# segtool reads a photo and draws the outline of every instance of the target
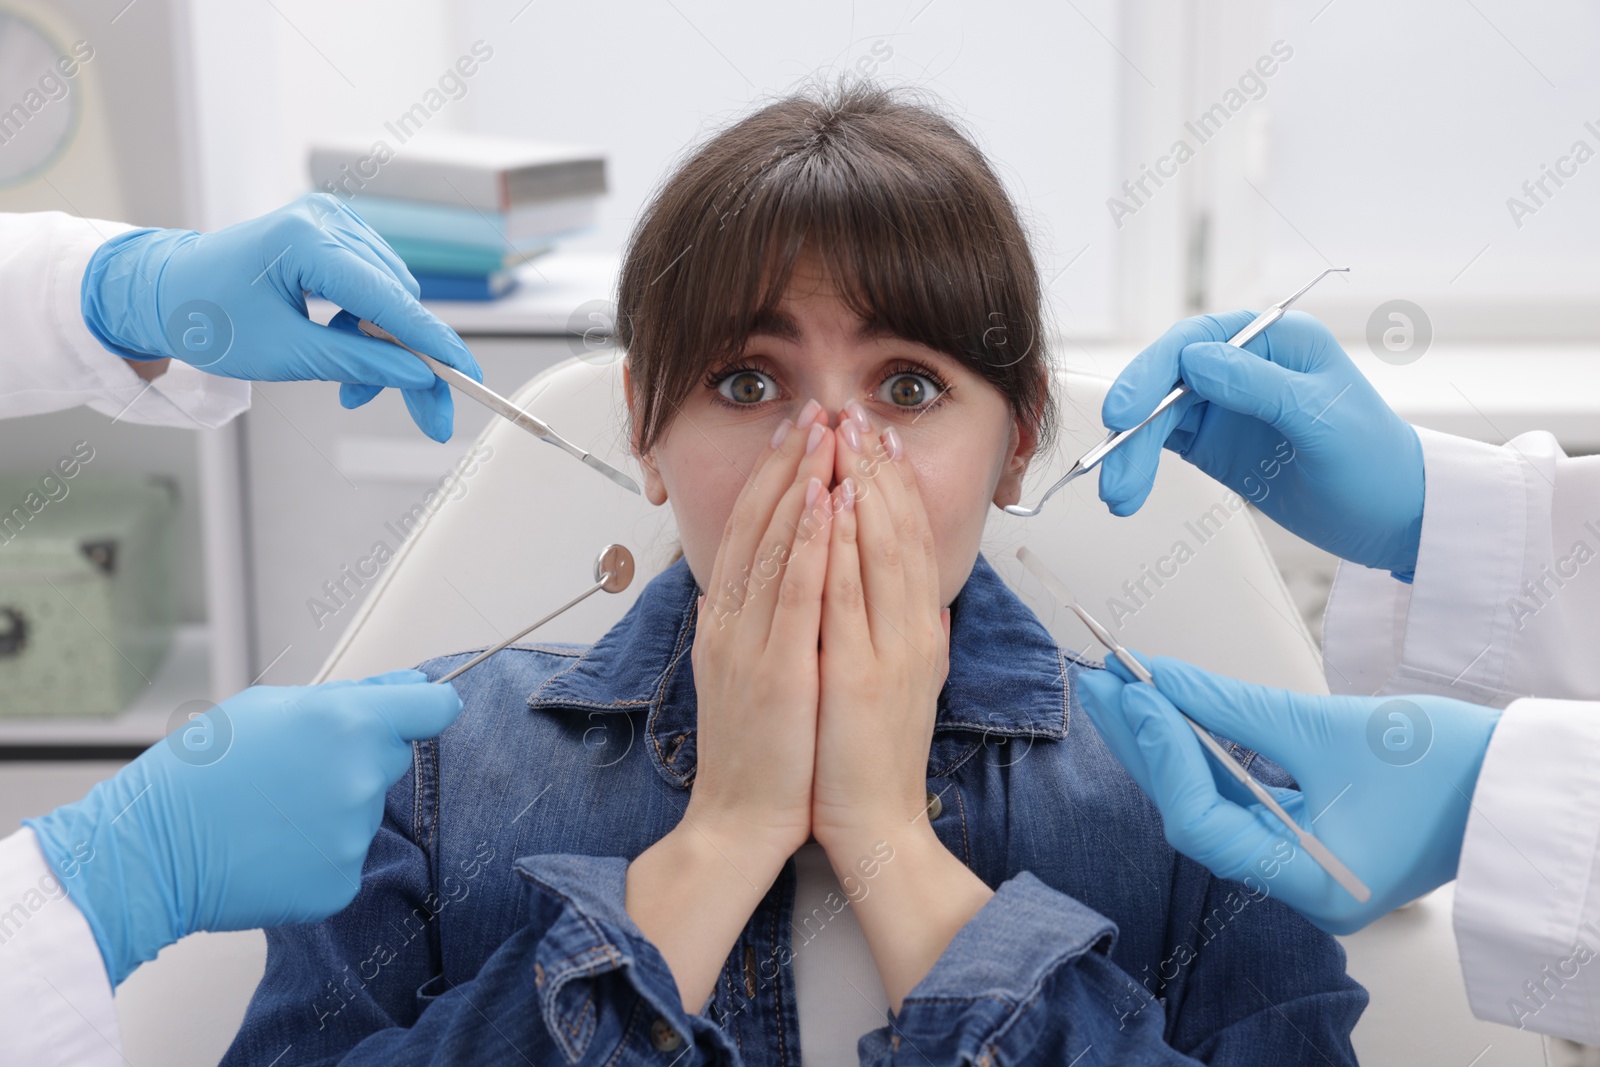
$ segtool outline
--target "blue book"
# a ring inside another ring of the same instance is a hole
[[[367,195],[427,201],[447,205],[467,205],[488,211],[503,210],[523,203],[603,194],[606,188],[604,152],[594,148],[417,127],[407,122],[415,117],[408,114],[385,126],[395,145],[386,140],[338,139],[311,147],[308,162],[312,185],[344,198]]]
[[[593,226],[598,220],[598,198],[590,196],[535,202],[500,211],[370,196],[356,196],[348,205],[386,240],[403,239],[434,241],[506,250],[549,243],[552,238],[580,231]]]
[[[421,300],[487,301],[499,298],[512,290],[517,284],[517,278],[509,271],[500,271],[484,276],[463,276],[412,272],[421,289]]]
[[[509,251],[502,247],[484,247],[448,242],[410,239],[388,235],[383,236],[415,276],[423,273],[460,276],[482,276],[514,267],[548,251],[549,244]]]

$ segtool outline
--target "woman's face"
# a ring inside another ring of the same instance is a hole
[[[825,423],[837,428],[842,407],[853,398],[863,405],[877,430],[895,425],[914,468],[937,546],[942,603],[948,605],[965,582],[976,559],[989,505],[1014,503],[1036,440],[1012,415],[1009,402],[995,387],[951,357],[923,346],[869,330],[838,296],[827,276],[810,260],[798,264],[773,321],[759,325],[738,358],[716,367],[689,394],[643,460],[648,498],[655,504],[672,503],[686,559],[702,590],[712,569],[724,526],[749,475],[769,450],[769,442],[780,420],[793,420],[810,398],[823,405]]]

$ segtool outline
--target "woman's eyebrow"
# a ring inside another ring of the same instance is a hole
[[[771,309],[758,312],[754,317],[749,328],[749,335],[769,336],[788,341],[799,341],[801,333],[793,318],[783,311]]]
[[[861,322],[856,335],[858,340],[872,340],[883,339],[906,340],[902,335],[883,322],[875,320]]]
[[[880,320],[868,320],[861,323],[856,332],[857,340],[864,342],[877,341],[899,342],[922,350],[927,354],[954,362],[961,362],[949,354],[931,346],[925,341],[916,339]]]
[[[783,310],[768,309],[756,313],[749,326],[748,336],[772,337],[786,341],[799,342],[802,332],[793,318]],[[861,341],[882,340],[909,340],[882,320],[863,320],[857,328],[856,339]]]

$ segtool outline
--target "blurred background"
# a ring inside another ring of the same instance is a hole
[[[1534,427],[1553,431],[1572,455],[1600,450],[1600,158],[1600,7],[1569,0],[1526,6],[1507,0],[1218,0],[829,0],[761,5],[721,0],[341,0],[0,0],[0,211],[54,210],[145,225],[215,229],[268,211],[313,188],[311,158],[384,142],[403,159],[402,135],[484,135],[566,146],[603,164],[603,179],[537,240],[514,241],[471,281],[499,298],[438,303],[502,393],[592,345],[587,331],[605,328],[618,253],[641,206],[686,147],[760,103],[812,79],[852,76],[927,89],[969,128],[1003,176],[1032,230],[1061,361],[1108,377],[1178,317],[1277,301],[1327,265],[1353,268],[1321,284],[1300,306],[1324,319],[1404,418],[1496,444]],[[370,584],[347,576],[381,542],[398,548],[407,517],[458,464],[489,416],[458,404],[456,438],[440,446],[417,435],[392,391],[355,413],[342,410],[331,385],[257,385],[252,410],[227,428],[200,433],[122,425],[85,410],[0,422],[0,477],[28,482],[88,441],[95,474],[138,487],[150,530],[80,531],[142,545],[171,602],[134,625],[161,631],[141,680],[37,708],[0,691],[0,812],[5,824],[72,798],[166,731],[175,709],[256,683],[299,684],[314,676]],[[1315,635],[1333,564],[1262,522],[1287,583]],[[204,1062],[216,1035],[145,1033],[126,1008],[130,1062]],[[8,111],[61,55],[76,55],[80,73],[37,111]],[[60,680],[123,668],[65,653],[50,677]],[[390,205],[396,233],[427,211]],[[206,1001],[206,981],[182,994]],[[142,996],[137,974],[121,999]]]

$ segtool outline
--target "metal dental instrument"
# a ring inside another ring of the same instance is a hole
[[[1301,828],[1265,787],[1252,776],[1202,727],[1180,709],[1180,713],[1206,749],[1226,770],[1291,831],[1308,854],[1333,878],[1359,902],[1366,903],[1371,897],[1371,890],[1312,833]],[[1056,598],[1071,609],[1098,640],[1140,681],[1154,685],[1154,677],[1147,668],[1114,638],[1108,630],[1085,611],[1061,581],[1027,547],[1019,547],[1016,554],[1025,567]]]
[[[642,493],[639,485],[628,475],[567,440],[544,422],[460,371],[403,343],[387,331],[368,320],[360,319],[357,327],[367,336],[390,342],[418,357],[439,377],[464,394],[541,439],[558,447],[621,486],[636,494]]]
[[[596,592],[603,590],[609,593],[618,593],[628,588],[634,576],[635,566],[634,558],[627,548],[619,544],[612,544],[605,547],[596,559],[594,571],[595,584],[564,604],[504,641],[480,653],[440,678],[435,679],[435,683],[447,683],[573,607]]]
[[[1045,492],[1036,505],[1030,508],[1019,504],[1006,505],[1004,509],[1009,514],[1025,517],[1038,515],[1046,502],[1069,482],[1095,468],[1102,460],[1131,436],[1169,408],[1190,391],[1190,386],[1180,381],[1155,407],[1149,415],[1137,425],[1125,431],[1114,431],[1078,459],[1069,470]],[[1226,342],[1240,348],[1281,318],[1293,303],[1328,274],[1349,271],[1348,267],[1326,269],[1285,299],[1270,306]]]

